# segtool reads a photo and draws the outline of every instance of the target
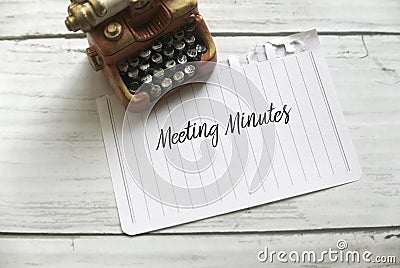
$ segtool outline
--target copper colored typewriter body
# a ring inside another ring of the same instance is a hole
[[[163,81],[164,70],[173,70],[174,65],[192,61],[216,61],[216,49],[210,33],[202,17],[198,11],[197,0],[71,0],[68,10],[69,15],[64,23],[71,32],[81,30],[87,33],[89,46],[86,50],[91,66],[97,71],[102,70],[111,86],[125,107],[129,107],[135,111],[140,111],[150,107],[152,102],[157,100],[161,93],[169,87],[172,79]],[[154,77],[161,78],[154,82]],[[134,105],[128,105],[132,101]]]

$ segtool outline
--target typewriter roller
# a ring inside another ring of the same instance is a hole
[[[165,92],[182,82],[189,80],[199,72],[204,72],[204,70],[198,70],[189,62],[206,61],[216,61],[216,49],[213,40],[204,20],[198,11],[197,0],[83,0],[71,0],[68,10],[68,16],[65,23],[70,32],[81,30],[87,34],[89,46],[86,50],[91,65],[95,71],[102,70],[111,86],[125,107],[139,111],[146,109]],[[179,68],[180,64],[184,64],[182,68]],[[129,105],[131,100],[134,104]]]

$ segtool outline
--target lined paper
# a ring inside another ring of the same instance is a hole
[[[260,62],[253,61],[248,65],[236,66],[236,70],[228,68],[215,68],[207,83],[186,85],[183,89],[158,103],[148,117],[128,112],[124,121],[125,111],[115,96],[105,96],[98,99],[98,109],[122,228],[125,233],[133,235],[181,224],[331,187],[351,182],[360,178],[361,172],[357,157],[329,76],[328,70],[320,49],[316,47],[302,52]],[[225,133],[228,116],[239,111],[248,114],[252,112],[263,113],[272,102],[278,110],[285,105],[291,108],[289,123],[267,124],[259,127],[242,129],[240,133]],[[194,139],[165,148],[156,150],[161,130],[170,128],[175,132],[182,130],[189,121],[211,125],[219,124],[218,146],[212,147],[212,137]],[[241,73],[247,79],[242,79],[237,72]]]

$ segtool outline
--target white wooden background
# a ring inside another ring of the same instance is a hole
[[[102,75],[91,71],[84,52],[87,44],[82,34],[68,33],[63,24],[68,0],[0,0],[0,50],[1,54],[0,77],[0,267],[116,267],[120,266],[135,267],[140,264],[147,267],[241,267],[266,266],[257,262],[257,252],[265,247],[278,250],[325,250],[336,245],[337,239],[346,239],[351,249],[370,250],[377,254],[397,255],[397,265],[400,265],[400,14],[400,2],[396,0],[219,0],[200,0],[200,8],[216,38],[219,58],[223,61],[228,54],[242,55],[258,42],[266,41],[273,36],[317,28],[328,63],[363,170],[363,177],[359,182],[223,216],[213,218],[136,237],[126,237],[121,232],[94,98],[111,92]]]

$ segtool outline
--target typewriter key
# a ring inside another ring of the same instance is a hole
[[[165,67],[170,70],[175,70],[176,66],[176,62],[173,60],[169,60],[165,63]]]
[[[136,57],[130,57],[128,60],[129,65],[133,67],[137,67],[139,64],[139,59]]]
[[[133,94],[135,94],[136,91],[139,87],[140,86],[138,82],[134,81],[135,82],[130,83],[129,88],[128,86],[129,91]]]
[[[177,59],[177,63],[179,64],[183,64],[187,63],[187,59],[186,55],[178,55]]]
[[[196,39],[194,35],[190,34],[191,35],[186,35],[184,38],[184,42],[186,43],[188,47],[193,47],[195,45]]]
[[[167,46],[171,46],[173,42],[173,38],[172,38],[171,34],[165,34],[167,35],[163,36],[162,41],[163,39],[163,44]]]
[[[184,72],[185,74],[188,78],[194,76],[196,69],[197,68],[193,65],[188,65],[184,68]]]
[[[161,80],[164,76],[164,69],[160,68],[162,67],[158,67],[154,69],[153,72],[153,78],[156,80]]]
[[[193,61],[197,60],[197,58],[198,54],[196,49],[189,49],[187,52],[187,54],[189,61]]]
[[[193,33],[194,32],[196,28],[194,23],[190,23],[190,24],[184,26],[184,28],[185,32],[189,33]]]
[[[185,76],[183,72],[181,71],[176,72],[173,76],[174,81],[176,81],[178,83],[180,83],[184,81],[184,76]]]
[[[161,84],[162,89],[163,91],[167,91],[171,89],[172,87],[173,82],[172,81],[170,78],[164,78]]]
[[[153,98],[157,98],[161,95],[162,91],[161,87],[158,85],[153,85],[150,90],[150,92],[149,92],[151,97]]]
[[[202,53],[206,52],[207,49],[205,45],[201,44],[198,44],[196,47],[197,52],[202,54]]]
[[[151,60],[154,64],[160,64],[163,62],[163,58],[162,55],[158,54],[160,53],[156,53],[152,55]]]
[[[173,44],[175,49],[176,49],[177,53],[179,54],[183,52],[185,48],[185,42],[181,41],[177,42],[173,42],[175,43]]]
[[[163,45],[159,40],[157,40],[153,43],[152,47],[153,51],[160,53],[162,51]]]
[[[138,78],[139,74],[139,70],[136,68],[131,68],[133,67],[129,68],[128,72],[127,74],[129,78],[134,79],[134,80]]]
[[[184,30],[180,29],[179,29],[175,31],[174,34],[174,39],[177,41],[181,41],[183,38],[185,33]]]
[[[149,60],[151,55],[151,51],[148,49],[144,50],[139,53],[140,58],[141,58],[146,61]]]
[[[144,84],[148,84],[152,83],[152,76],[149,74],[141,78],[141,82]]]
[[[145,73],[148,72],[149,68],[150,70],[150,64],[148,63],[144,63],[138,66],[139,70]]]
[[[118,70],[123,73],[126,73],[129,67],[129,66],[128,62],[124,60],[125,61],[120,61],[117,65]]]
[[[165,48],[163,51],[164,56],[165,56],[170,59],[173,58],[174,54],[174,49],[171,47],[167,47],[169,48]]]

